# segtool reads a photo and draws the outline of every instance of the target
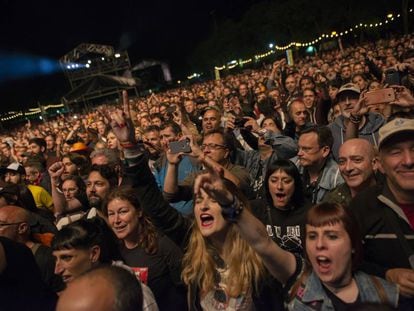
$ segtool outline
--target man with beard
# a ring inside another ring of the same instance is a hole
[[[162,154],[161,137],[160,133],[160,129],[157,125],[152,125],[144,129],[143,138],[146,150],[148,151],[149,160],[148,160],[151,171],[155,174],[156,170],[154,165],[157,160],[159,160]]]
[[[86,182],[86,191],[88,200],[91,208],[95,208],[99,211],[102,211],[103,203],[111,190],[117,187],[118,183],[117,175],[113,169],[109,166],[105,165],[93,165],[90,172]]]

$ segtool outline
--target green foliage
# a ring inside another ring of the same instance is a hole
[[[281,45],[294,41],[300,42],[314,39],[321,34],[329,32],[333,30],[340,31],[362,21],[371,22],[377,22],[381,20],[391,11],[397,12],[400,8],[400,1],[374,0],[363,1],[359,0],[320,0],[316,1],[300,0],[275,0],[256,3],[238,20],[225,19],[219,22],[216,30],[205,40],[196,47],[191,58],[192,66],[206,70],[218,65],[219,66],[230,60],[250,57],[259,52],[263,52],[270,42]]]

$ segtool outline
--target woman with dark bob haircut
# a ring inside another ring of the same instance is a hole
[[[265,176],[264,187],[266,203],[259,205],[257,201],[252,204],[254,207],[254,214],[258,216],[266,226],[269,236],[281,247],[285,250],[295,253],[302,254],[303,250],[302,241],[304,237],[305,227],[304,225],[306,213],[309,205],[305,203],[303,193],[302,181],[298,170],[294,163],[289,160],[275,160],[268,168]]]
[[[56,259],[55,270],[55,274],[60,275],[65,283],[68,283],[83,273],[99,264],[109,264],[113,261],[121,260],[121,256],[117,245],[116,238],[111,230],[102,218],[96,217],[91,219],[81,219],[66,226],[56,233],[51,246]]]

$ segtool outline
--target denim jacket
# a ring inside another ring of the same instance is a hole
[[[323,288],[320,280],[314,272],[312,272],[304,286],[300,287],[296,296],[288,305],[288,310],[293,310],[297,311],[304,310],[319,310],[323,311],[328,310],[334,310],[334,306]],[[362,272],[357,272],[353,275],[359,290],[359,298],[361,302],[383,303],[379,295],[376,287],[372,279],[375,276],[371,276]],[[385,291],[389,304],[394,307],[398,307],[398,300],[399,294],[397,285],[375,277],[379,282]]]
[[[344,182],[344,180],[340,173],[338,166],[332,156],[329,156],[324,167],[320,177],[319,182],[315,191],[314,197],[312,197],[312,203],[320,203],[323,199],[326,194]],[[291,159],[298,168],[302,176],[303,176],[305,168],[300,165],[298,157],[295,157]]]

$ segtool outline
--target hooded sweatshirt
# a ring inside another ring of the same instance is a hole
[[[369,113],[365,115],[367,119],[366,124],[359,130],[358,134],[358,138],[362,138],[367,140],[374,146],[378,147],[378,132],[380,128],[385,122],[384,118],[379,114],[369,112]],[[345,134],[346,130],[344,124],[344,118],[342,115],[335,119],[335,121],[329,125],[330,130],[331,129],[334,140],[332,149],[332,153],[335,159],[338,160],[338,155],[340,146],[345,142]]]

